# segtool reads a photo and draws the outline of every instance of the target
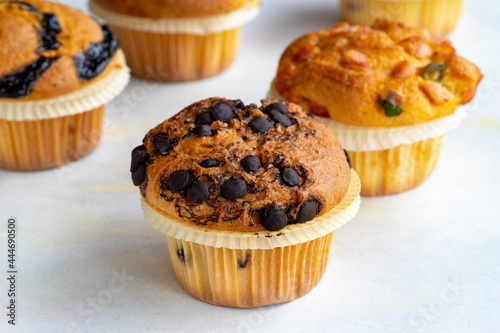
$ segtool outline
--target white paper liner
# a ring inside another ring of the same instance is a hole
[[[155,228],[173,238],[219,248],[240,249],[270,249],[298,244],[322,237],[332,232],[352,219],[358,211],[360,204],[360,181],[355,171],[351,169],[351,181],[347,192],[342,201],[332,209],[308,222],[300,224],[291,224],[278,231],[242,232],[216,230],[207,228],[172,217],[151,207],[144,198],[140,199],[145,218]]]
[[[326,125],[347,151],[375,151],[384,150],[429,139],[440,136],[447,133],[458,126],[462,120],[466,117],[466,113],[461,106],[453,114],[426,122],[414,125],[394,127],[370,127],[350,125],[338,122],[332,119],[315,115],[315,118]],[[266,98],[286,100],[275,88],[275,81],[274,79]]]
[[[90,11],[101,18],[109,24],[112,25],[130,29],[153,33],[172,33],[200,35],[206,35],[229,30],[239,27],[250,21],[259,14],[260,8],[253,6],[247,6],[230,13],[205,17],[191,18],[180,18],[156,19],[137,17],[115,13],[100,6],[91,0],[89,6]]]
[[[46,99],[27,101],[0,101],[0,119],[12,121],[25,121],[47,119],[69,116],[95,109],[108,103],[122,92],[130,80],[130,69],[126,66],[125,57],[122,51],[119,49],[116,55],[118,62],[122,67],[111,71],[104,77],[99,79],[94,83],[89,84],[78,90],[68,94]]]

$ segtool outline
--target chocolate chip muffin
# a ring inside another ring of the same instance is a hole
[[[193,104],[151,130],[140,145],[132,151],[131,171],[133,183],[141,189],[143,213],[150,224],[166,234],[170,255],[177,280],[188,293],[202,300],[213,304],[236,307],[252,307],[291,301],[307,293],[318,283],[325,272],[333,231],[354,217],[359,207],[359,179],[351,168],[348,155],[327,128],[294,104],[271,99],[263,100],[260,106],[222,98],[209,98]]]
[[[346,156],[340,144],[326,128],[298,106],[290,103],[280,103],[275,100],[264,100],[259,108],[256,104],[245,105],[240,100],[228,100],[220,98],[210,98],[191,105],[170,119],[157,126],[146,135],[142,145],[133,150],[131,168],[134,184],[140,186],[141,193],[152,206],[170,215],[211,228],[244,232],[281,229],[288,224],[306,222],[337,205],[345,195],[350,181],[350,171]]]
[[[62,165],[78,159],[91,152],[100,141],[104,115],[105,104],[120,93],[129,80],[128,70],[116,37],[109,27],[96,21],[81,11],[56,3],[45,1],[28,0],[24,1],[0,1],[0,100],[0,168],[19,170],[38,170]]]

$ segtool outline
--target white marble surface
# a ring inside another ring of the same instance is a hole
[[[311,293],[291,303],[261,308],[241,310],[208,305],[187,295],[176,282],[163,235],[147,225],[141,213],[138,190],[132,186],[128,170],[130,150],[137,145],[148,130],[192,102],[210,96],[224,96],[250,102],[257,101],[264,96],[274,75],[280,54],[288,43],[303,33],[329,26],[340,19],[335,1],[266,0],[259,17],[247,26],[239,58],[229,70],[216,78],[185,84],[153,84],[134,79],[123,95],[110,105],[106,117],[108,125],[101,144],[93,154],[76,163],[56,170],[27,173],[0,171],[0,320],[1,332],[337,332],[500,332],[500,115],[497,108],[500,103],[500,3],[492,0],[468,0],[464,17],[451,37],[459,52],[479,65],[485,76],[475,100],[468,108],[471,117],[450,134],[435,172],[425,184],[407,193],[381,198],[364,198],[358,217],[335,232],[329,265],[322,281]],[[6,325],[6,220],[11,214],[19,218],[18,257],[18,326]],[[75,0],[66,2],[81,9],[85,7],[84,1]],[[122,284],[113,279],[117,273],[126,277]]]

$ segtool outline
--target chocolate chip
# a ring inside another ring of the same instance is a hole
[[[149,158],[149,156],[147,152],[146,147],[142,145],[140,145],[133,149],[131,155],[131,161],[130,172],[134,172],[138,170],[140,166],[144,164]]]
[[[232,107],[227,103],[222,103],[216,104],[212,109],[212,113],[215,120],[218,120],[224,123],[228,122],[232,119],[234,114],[233,115]]]
[[[212,134],[212,130],[209,126],[205,125],[199,125],[192,130],[192,133],[199,136],[211,136]]]
[[[186,263],[186,260],[184,250],[181,248],[176,250],[176,253],[179,259],[184,263]]]
[[[201,181],[195,181],[192,185],[187,191],[187,195],[190,200],[194,203],[199,203],[203,202],[208,199],[209,192],[209,188],[207,184]]]
[[[214,120],[212,113],[207,111],[208,112],[204,112],[200,113],[196,116],[195,123],[197,124],[204,125],[211,124]]]
[[[299,223],[303,223],[312,220],[317,214],[317,207],[314,201],[308,201],[301,206],[296,217],[296,222]]]
[[[192,180],[190,176],[188,171],[184,170],[177,170],[171,174],[167,181],[167,189],[172,192],[177,192],[182,190],[188,187],[192,184]]]
[[[141,164],[135,171],[132,171],[132,179],[134,186],[140,186],[143,182],[145,180],[146,172],[146,168],[145,164]]]
[[[221,188],[221,193],[223,197],[230,200],[234,200],[245,196],[247,192],[247,188],[246,183],[242,180],[237,178],[233,178],[224,182]]]
[[[160,132],[153,137],[151,141],[152,141],[154,148],[153,153],[156,155],[161,155],[172,149],[172,146],[173,140],[169,138],[167,134]]]
[[[269,113],[270,117],[275,121],[279,123],[284,127],[289,127],[292,123],[290,119],[279,111],[275,110],[271,110]]]
[[[266,207],[263,213],[262,218],[262,225],[268,230],[273,231],[277,231],[283,228],[287,225],[288,220],[286,215],[283,209],[279,205],[273,204],[267,207]]]
[[[350,168],[351,170],[352,168],[352,162],[350,157],[347,151],[344,148],[344,150],[348,164]]]
[[[238,266],[243,269],[244,268],[245,268],[250,261],[250,254],[247,254],[245,258],[246,259],[238,258],[237,260]]]
[[[269,113],[273,110],[275,110],[279,112],[284,115],[288,115],[290,112],[288,108],[285,104],[277,102],[270,104],[264,108],[263,112],[265,113]]]
[[[245,109],[246,107],[244,103],[240,100],[237,100],[236,106],[235,107],[241,110]]]
[[[261,165],[260,159],[256,156],[252,155],[249,155],[242,159],[241,164],[246,171],[249,172],[256,172]]]
[[[212,159],[207,159],[203,161],[202,161],[200,165],[205,168],[210,168],[215,167],[219,165],[221,161],[220,160]]]
[[[299,184],[300,182],[300,178],[298,174],[294,169],[290,168],[285,168],[283,172],[282,173],[282,179],[284,184],[288,186],[294,186]]]
[[[264,117],[260,116],[256,116],[249,122],[248,126],[255,132],[258,133],[264,133],[268,131],[271,127],[271,125]]]

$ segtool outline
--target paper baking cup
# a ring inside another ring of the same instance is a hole
[[[105,77],[74,92],[65,95],[47,99],[34,101],[0,101],[0,168],[14,170],[40,170],[60,166],[79,159],[91,152],[100,142],[103,124],[105,105],[120,93],[128,82],[130,76],[121,50],[117,55],[122,68],[110,71]]]
[[[341,8],[343,19],[352,24],[372,24],[375,19],[379,17],[403,22],[413,26],[428,29],[431,35],[435,37],[442,37],[452,31],[461,15],[463,8],[464,0],[340,0]]]
[[[308,292],[319,282],[325,271],[331,242],[332,232],[352,219],[358,211],[360,203],[360,183],[356,173],[352,170],[350,186],[344,198],[336,207],[311,221],[301,224],[291,224],[279,231],[239,232],[209,229],[171,217],[151,207],[146,201],[142,199],[142,207],[146,219],[152,226],[166,234],[169,251],[176,277],[183,289],[195,297],[212,304],[235,307],[253,307],[292,301]]]
[[[400,193],[411,189],[421,184],[430,176],[436,165],[440,155],[445,138],[445,134],[441,136],[420,141],[410,144],[398,146],[387,150],[371,151],[349,151],[353,167],[358,173],[361,180],[362,186],[361,194],[365,196],[379,196]]]
[[[99,6],[92,0],[89,5],[92,12],[106,21],[113,29],[116,34],[127,57],[128,63],[132,70],[132,74],[138,77],[159,81],[188,81],[202,79],[216,75],[227,69],[234,60],[239,49],[243,25],[255,17],[259,11],[259,7],[244,7],[232,13],[206,17],[183,19],[154,19],[135,17],[115,13]]]
[[[358,173],[362,184],[361,194],[365,196],[378,196],[399,193],[416,187],[429,177],[436,165],[445,139],[445,134],[457,127],[466,116],[464,109],[460,107],[451,115],[416,125],[395,127],[369,127],[344,124],[329,118],[317,116],[314,117],[326,125],[338,139],[349,154],[354,168]],[[286,100],[277,91],[273,80],[267,98]]]
[[[394,127],[371,127],[350,125],[338,122],[332,119],[315,115],[315,118],[327,126],[341,143],[346,150],[360,152],[384,150],[425,140],[441,136],[456,128],[466,116],[464,109],[459,107],[453,114],[433,120],[414,125]],[[274,80],[268,93],[267,98],[287,100],[278,93],[275,87],[275,82]]]
[[[165,19],[157,18],[153,19],[119,14],[104,8],[93,1],[89,1],[89,7],[90,11],[104,20],[109,24],[116,27],[120,27],[138,31],[153,33],[172,34],[208,35],[236,28],[241,26],[247,23],[257,16],[261,8],[250,4],[230,13],[196,18],[171,18]]]

